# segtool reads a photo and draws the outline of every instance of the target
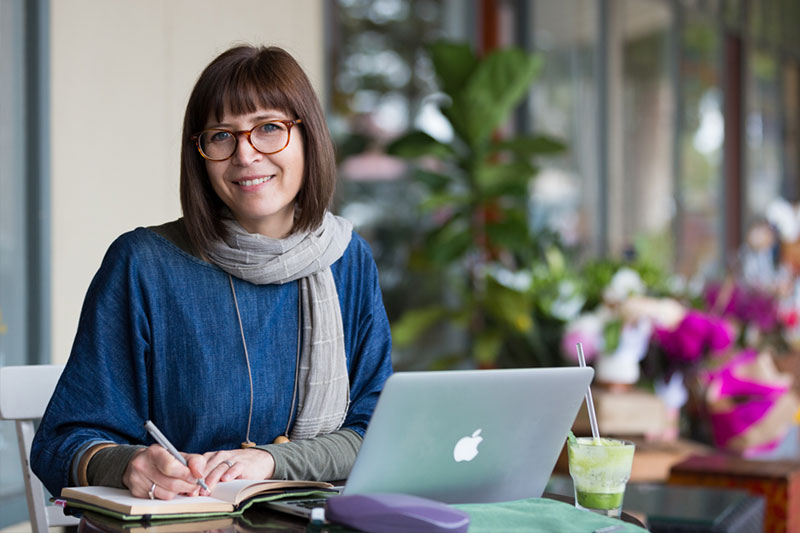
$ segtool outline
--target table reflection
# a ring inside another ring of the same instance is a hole
[[[87,512],[83,513],[78,528],[78,533],[215,533],[258,533],[270,531],[346,531],[342,529],[318,528],[311,528],[307,521],[301,518],[261,509],[249,509],[244,515],[236,517],[221,517],[200,519],[162,520],[150,522],[133,522],[121,520],[95,513]]]
[[[291,532],[332,533],[349,532],[354,530],[333,524],[312,525],[306,519],[256,506],[247,509],[243,515],[235,517],[223,517],[199,519],[161,520],[148,523],[124,521],[91,512],[84,512],[78,527],[79,533],[213,533],[259,533],[277,531]],[[572,497],[546,493],[542,497],[563,501],[573,505]],[[621,520],[644,528],[643,523],[627,513],[623,512]]]

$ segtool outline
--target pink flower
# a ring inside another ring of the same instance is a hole
[[[585,360],[587,364],[591,363],[595,358],[599,352],[599,347],[597,343],[597,336],[580,330],[572,330],[565,333],[562,337],[561,349],[566,359],[577,364],[578,360],[576,344],[580,342],[583,348]]]
[[[605,322],[604,314],[602,310],[597,311],[581,315],[573,321],[568,324],[561,341],[561,350],[564,358],[572,363],[578,363],[576,344],[580,342],[582,345],[585,359],[587,364],[594,360],[598,353],[600,353],[604,348],[603,330]]]
[[[655,333],[656,340],[667,356],[671,359],[679,362],[692,363],[711,353],[720,352],[731,346],[734,340],[734,333],[732,328],[722,319],[709,316],[697,311],[689,311],[675,329],[656,328]]]

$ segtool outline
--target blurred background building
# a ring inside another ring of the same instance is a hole
[[[418,209],[424,193],[410,177],[408,162],[386,153],[392,140],[414,128],[447,143],[454,132],[439,110],[442,98],[427,47],[439,38],[468,43],[478,56],[512,46],[540,55],[544,64],[522,103],[497,134],[538,132],[562,140],[565,151],[536,160],[540,170],[528,189],[528,223],[537,234],[552,236],[573,258],[643,256],[689,286],[706,282],[735,267],[749,227],[764,217],[774,200],[800,201],[800,3],[794,0],[233,0],[223,3],[206,0],[0,0],[0,365],[64,362],[68,356],[84,293],[109,244],[123,231],[180,217],[178,170],[181,119],[189,91],[204,65],[234,43],[273,44],[287,48],[305,67],[326,106],[339,157],[340,183],[335,210],[352,221],[373,247],[391,321],[430,298],[438,281],[412,271],[409,260],[421,220]],[[24,519],[25,505],[12,425],[0,424],[0,527]],[[429,367],[431,355],[398,348],[395,360],[400,369]],[[429,345],[434,352],[470,341],[452,330],[441,330]]]

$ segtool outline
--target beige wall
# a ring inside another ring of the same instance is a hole
[[[75,0],[51,0],[51,86],[52,168],[51,172],[52,274],[52,354],[54,362],[64,362],[69,354],[85,292],[109,244],[120,234],[135,227],[157,224],[180,216],[178,185],[180,128],[187,97],[202,68],[216,55],[234,43],[275,44],[288,49],[306,69],[319,93],[323,87],[323,3],[318,0]]]

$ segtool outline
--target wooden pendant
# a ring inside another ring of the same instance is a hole
[[[241,448],[245,449],[254,447],[257,445],[253,442],[248,440],[249,441],[242,442],[241,444]]]
[[[273,442],[275,444],[281,444],[285,443],[290,442],[290,440],[287,436],[283,435],[279,435]]]

